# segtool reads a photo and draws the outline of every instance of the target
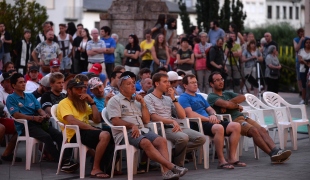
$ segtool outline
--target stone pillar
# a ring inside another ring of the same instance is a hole
[[[305,36],[306,36],[310,37],[310,1],[305,1],[305,23],[304,21],[305,25]]]
[[[115,33],[119,35],[119,42],[125,45],[128,43],[128,36],[131,34],[136,34],[140,42],[144,39],[143,34],[144,29],[148,28],[152,28],[155,24],[157,20],[159,14],[164,14],[168,15],[168,8],[165,2],[163,2],[160,0],[113,0],[112,4],[107,13],[100,13],[100,26],[107,25],[112,28],[112,33]]]

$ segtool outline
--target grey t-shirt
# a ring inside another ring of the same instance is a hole
[[[259,50],[254,51],[256,52],[248,52],[246,49],[242,54],[246,59],[252,57],[252,56],[261,57],[262,55],[260,51],[259,53]],[[250,68],[255,66],[257,59],[252,59],[250,60],[245,62],[245,68]]]
[[[278,76],[271,76],[270,73],[270,69],[268,65],[270,64],[274,66],[279,66],[280,64],[280,63],[277,56],[274,56],[270,54],[268,54],[265,60],[266,66],[265,73],[265,77],[267,77],[273,79],[277,79],[280,77]]]

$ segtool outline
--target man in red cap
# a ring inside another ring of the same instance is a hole
[[[102,69],[102,68],[101,64],[97,63],[93,64],[92,66],[89,70],[89,72],[91,72],[97,75],[99,75],[101,73]]]
[[[50,61],[50,72],[52,73],[56,72],[60,72],[60,63],[59,59],[56,58]]]

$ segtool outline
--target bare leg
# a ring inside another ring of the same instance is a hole
[[[173,169],[174,166],[175,165],[168,161],[168,156],[167,143],[165,139],[161,137],[157,137],[153,142],[153,144],[148,140],[149,139],[143,138],[140,142],[140,146],[145,152],[150,159],[155,161],[161,164],[163,168],[163,171],[166,172],[169,170]],[[153,145],[154,144],[154,147]]]
[[[265,140],[263,136],[262,138],[260,131],[259,133],[260,130],[254,127],[252,127],[247,133],[248,136],[253,138],[255,144],[266,153],[269,154],[271,151],[275,146],[276,145],[272,142],[273,144],[273,147],[269,145],[272,145],[272,144],[268,145]]]
[[[7,156],[11,154],[12,154],[16,144],[17,137],[17,133],[13,135],[9,141],[9,143],[4,152],[3,151],[3,156]]]
[[[261,136],[264,140],[267,145],[268,145],[271,150],[276,147],[275,143],[274,142],[270,136],[269,135],[265,128],[261,128],[260,127],[259,132]]]
[[[230,122],[226,129],[227,134],[230,134],[229,139],[229,157],[228,161],[231,162],[235,162],[237,161],[236,156],[237,147],[239,142],[240,137],[241,127],[239,123],[231,122]]]
[[[99,137],[99,141],[96,147],[94,161],[93,170],[92,168],[91,174],[93,175],[97,173],[102,172],[100,168],[100,162],[102,158],[107,146],[109,142],[111,137],[110,136],[109,132],[104,131],[100,133]]]
[[[221,165],[227,163],[227,161],[226,161],[223,153],[224,139],[224,129],[222,125],[218,124],[214,124],[212,127],[212,132],[214,135],[213,139],[216,151],[218,156],[219,164]]]

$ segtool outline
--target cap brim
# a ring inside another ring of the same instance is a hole
[[[182,80],[183,78],[180,76],[178,76],[178,80]]]
[[[101,72],[97,71],[91,69],[88,71],[96,74],[101,74],[99,73]]]

